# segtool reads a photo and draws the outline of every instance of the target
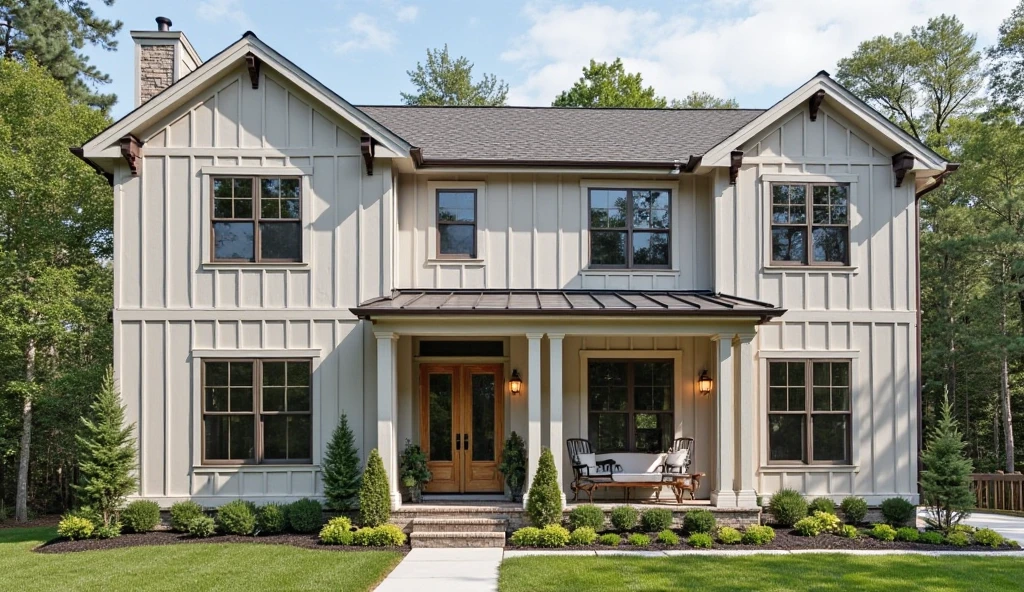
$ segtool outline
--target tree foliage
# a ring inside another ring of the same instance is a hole
[[[703,92],[693,91],[683,99],[673,99],[669,105],[671,108],[686,109],[736,109],[740,107],[735,98],[722,98],[707,92]]]
[[[116,36],[122,27],[122,22],[98,18],[87,0],[0,0],[0,57],[24,61],[31,57],[64,86],[69,96],[75,101],[107,110],[113,105],[116,99],[115,95],[98,93],[92,88],[110,82],[110,77],[92,65],[83,50],[88,44],[110,51],[117,49]],[[105,5],[112,6],[115,0],[102,0]]]
[[[589,107],[665,108],[668,104],[665,98],[657,95],[653,86],[644,86],[641,73],[627,73],[621,58],[616,58],[612,63],[598,62],[592,59],[589,65],[583,69],[583,76],[567,90],[560,93],[551,105],[557,107]]]
[[[928,521],[930,525],[948,532],[966,516],[974,506],[974,496],[970,487],[970,476],[973,470],[972,462],[964,456],[965,444],[952,413],[952,407],[947,397],[944,397],[940,415],[921,456],[923,468],[920,477],[922,497],[929,514]]]
[[[446,45],[441,49],[427,49],[427,58],[425,64],[418,62],[416,68],[407,72],[412,83],[417,89],[416,93],[401,93],[402,100],[406,105],[429,106],[499,106],[507,104],[508,85],[493,74],[483,74],[480,80],[474,82],[472,72],[474,65],[465,57],[452,58]]]

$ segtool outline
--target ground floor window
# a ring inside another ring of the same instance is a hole
[[[768,419],[769,461],[834,464],[849,464],[851,460],[851,385],[849,360],[779,360],[768,362],[768,388],[769,408]]]
[[[311,366],[310,360],[211,360],[203,360],[202,375],[203,445],[203,462],[212,464],[297,463],[312,463],[312,415]]]
[[[588,437],[598,453],[619,452],[641,452],[656,453],[668,450],[674,437],[673,420],[674,393],[672,360],[611,360],[591,359],[588,366]]]

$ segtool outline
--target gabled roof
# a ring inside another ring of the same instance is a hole
[[[166,115],[168,111],[182,105],[200,90],[217,80],[222,73],[243,64],[247,54],[252,53],[262,62],[262,67],[268,67],[293,84],[319,101],[340,118],[359,128],[382,146],[399,156],[408,156],[412,145],[355,107],[266,44],[250,32],[246,32],[240,39],[205,62],[201,66],[119,120],[90,140],[82,147],[85,158],[97,158],[116,155],[116,144],[120,138],[147,128]]]
[[[709,110],[689,109],[556,108],[540,107],[428,107],[406,106],[357,106],[361,110],[421,150],[423,164],[515,164],[608,163],[631,164],[656,163],[670,168],[674,161],[685,163],[692,156],[703,154],[761,114],[762,110],[734,109]]]

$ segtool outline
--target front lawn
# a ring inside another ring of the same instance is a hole
[[[56,536],[54,528],[26,528],[22,529],[0,529],[0,590],[26,590],[31,592],[50,590],[92,590],[108,592],[112,590],[216,590],[220,591],[241,590],[248,592],[259,590],[323,590],[366,591],[383,579],[401,560],[403,554],[387,551],[338,552],[302,549],[284,545],[195,543],[191,544],[134,547],[110,550],[55,554],[33,553],[33,548]]]
[[[927,590],[933,592],[1018,589],[1024,576],[1024,559],[1007,557],[858,556],[831,554],[808,554],[791,556],[763,555],[736,557],[670,557],[652,558],[619,556],[602,557],[556,556],[518,557],[505,560],[501,565],[499,587],[502,592],[528,592],[546,591],[571,592],[695,590],[706,592],[743,590],[774,591],[807,590],[821,591],[846,590],[893,592]]]

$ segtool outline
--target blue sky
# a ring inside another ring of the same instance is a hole
[[[591,57],[607,61],[621,56],[630,71],[640,71],[659,93],[673,99],[696,89],[738,99],[742,107],[767,107],[822,69],[834,72],[836,60],[849,54],[861,40],[905,30],[943,12],[957,15],[985,46],[993,42],[999,24],[1017,3],[1013,0],[829,0],[757,0],[594,2],[549,2],[386,0],[247,0],[118,0],[112,8],[93,1],[99,14],[125,22],[117,52],[88,49],[92,62],[114,79],[108,90],[120,96],[112,114],[118,118],[132,109],[133,75],[131,29],[155,29],[155,16],[171,17],[175,30],[183,30],[202,58],[208,58],[249,30],[351,102],[358,104],[397,104],[400,92],[411,90],[406,72],[424,59],[426,48],[448,44],[452,54],[468,56],[477,72],[493,73],[510,84],[510,104],[545,105],[576,80]]]

